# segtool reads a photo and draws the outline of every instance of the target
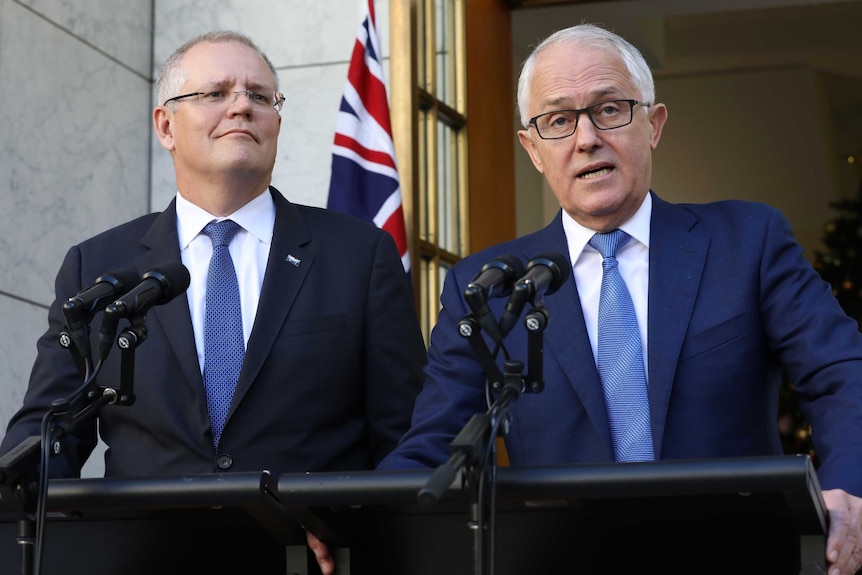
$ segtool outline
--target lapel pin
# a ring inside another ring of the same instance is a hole
[[[291,254],[289,254],[285,260],[294,266],[297,267],[300,265],[301,261],[300,259],[296,257]]]

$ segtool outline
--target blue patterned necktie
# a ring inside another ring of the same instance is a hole
[[[204,231],[211,239],[213,246],[213,253],[208,270],[205,308],[204,381],[206,390],[208,410],[212,426],[213,446],[217,449],[240,372],[245,351],[238,280],[228,246],[241,226],[230,220],[211,222],[205,226]]]
[[[607,233],[596,233],[588,243],[602,254],[602,276],[598,320],[598,370],[603,389],[614,447],[616,461],[649,461],[654,460],[645,374],[639,330],[632,299],[618,268],[616,253],[632,238],[620,229]]]

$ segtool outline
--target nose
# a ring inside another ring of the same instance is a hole
[[[249,113],[244,110],[251,110],[252,106],[251,96],[252,92],[248,90],[242,90],[238,91],[234,91],[232,99],[229,108],[231,114],[238,110],[241,113]],[[246,98],[240,98],[240,95],[244,95]]]
[[[235,103],[238,99],[240,94],[245,95],[250,101],[251,95],[251,91],[245,90],[239,90],[241,91],[237,91],[233,92],[233,98],[232,102]]]
[[[577,149],[582,150],[589,150],[601,145],[602,141],[600,135],[600,131],[597,129],[588,113],[584,110],[579,116],[576,129],[573,136]]]

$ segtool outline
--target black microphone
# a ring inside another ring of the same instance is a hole
[[[141,276],[141,280],[135,287],[106,307],[104,318],[99,335],[99,360],[105,359],[113,343],[119,319],[123,317],[139,316],[144,314],[150,307],[166,303],[188,289],[190,282],[190,275],[188,270],[181,262],[168,262],[145,273]]]
[[[499,343],[502,339],[502,335],[496,322],[487,304],[487,300],[497,297],[503,297],[510,294],[515,280],[523,275],[525,270],[524,265],[520,259],[512,255],[503,255],[486,262],[464,292],[465,299],[473,311],[480,326],[494,341]]]
[[[526,274],[514,283],[511,296],[501,315],[500,324],[500,331],[503,337],[509,333],[516,323],[524,308],[527,301],[531,301],[533,306],[542,306],[542,296],[555,292],[567,279],[571,270],[568,259],[558,253],[547,253],[534,258],[528,262]]]
[[[81,356],[87,358],[90,354],[90,348],[88,324],[96,313],[113,301],[127,292],[141,280],[141,276],[133,270],[125,268],[98,277],[92,286],[71,297],[63,304],[62,308],[67,324],[68,333],[73,343]]]

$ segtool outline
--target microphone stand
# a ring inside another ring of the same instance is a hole
[[[474,575],[494,574],[494,537],[496,498],[496,437],[505,435],[507,428],[507,412],[510,404],[524,393],[538,393],[544,389],[542,361],[543,333],[549,318],[548,310],[542,305],[533,308],[524,319],[528,333],[528,357],[531,364],[525,379],[523,375],[524,363],[518,360],[506,359],[502,373],[480,333],[479,322],[470,313],[459,321],[459,334],[468,340],[486,374],[486,383],[498,396],[486,413],[474,414],[450,444],[451,455],[448,461],[437,468],[418,494],[419,502],[428,505],[438,502],[460,471],[464,471],[462,482],[471,492],[469,528],[473,531]]]
[[[67,330],[60,333],[60,344],[72,352],[79,367],[86,363],[86,374],[84,384],[69,397],[53,401],[43,420],[43,435],[31,435],[0,458],[0,501],[16,503],[20,510],[17,542],[21,547],[21,575],[38,575],[41,562],[42,533],[44,528],[44,513],[48,476],[47,469],[40,468],[40,452],[42,466],[46,466],[50,457],[58,456],[62,451],[61,439],[82,421],[94,415],[106,405],[132,405],[136,399],[133,391],[134,363],[134,349],[146,339],[147,331],[144,314],[130,319],[130,325],[118,336],[117,343],[122,350],[121,363],[121,384],[119,389],[98,386],[93,383],[103,364],[103,357],[90,374],[91,359],[82,355],[74,343],[70,341]]]

